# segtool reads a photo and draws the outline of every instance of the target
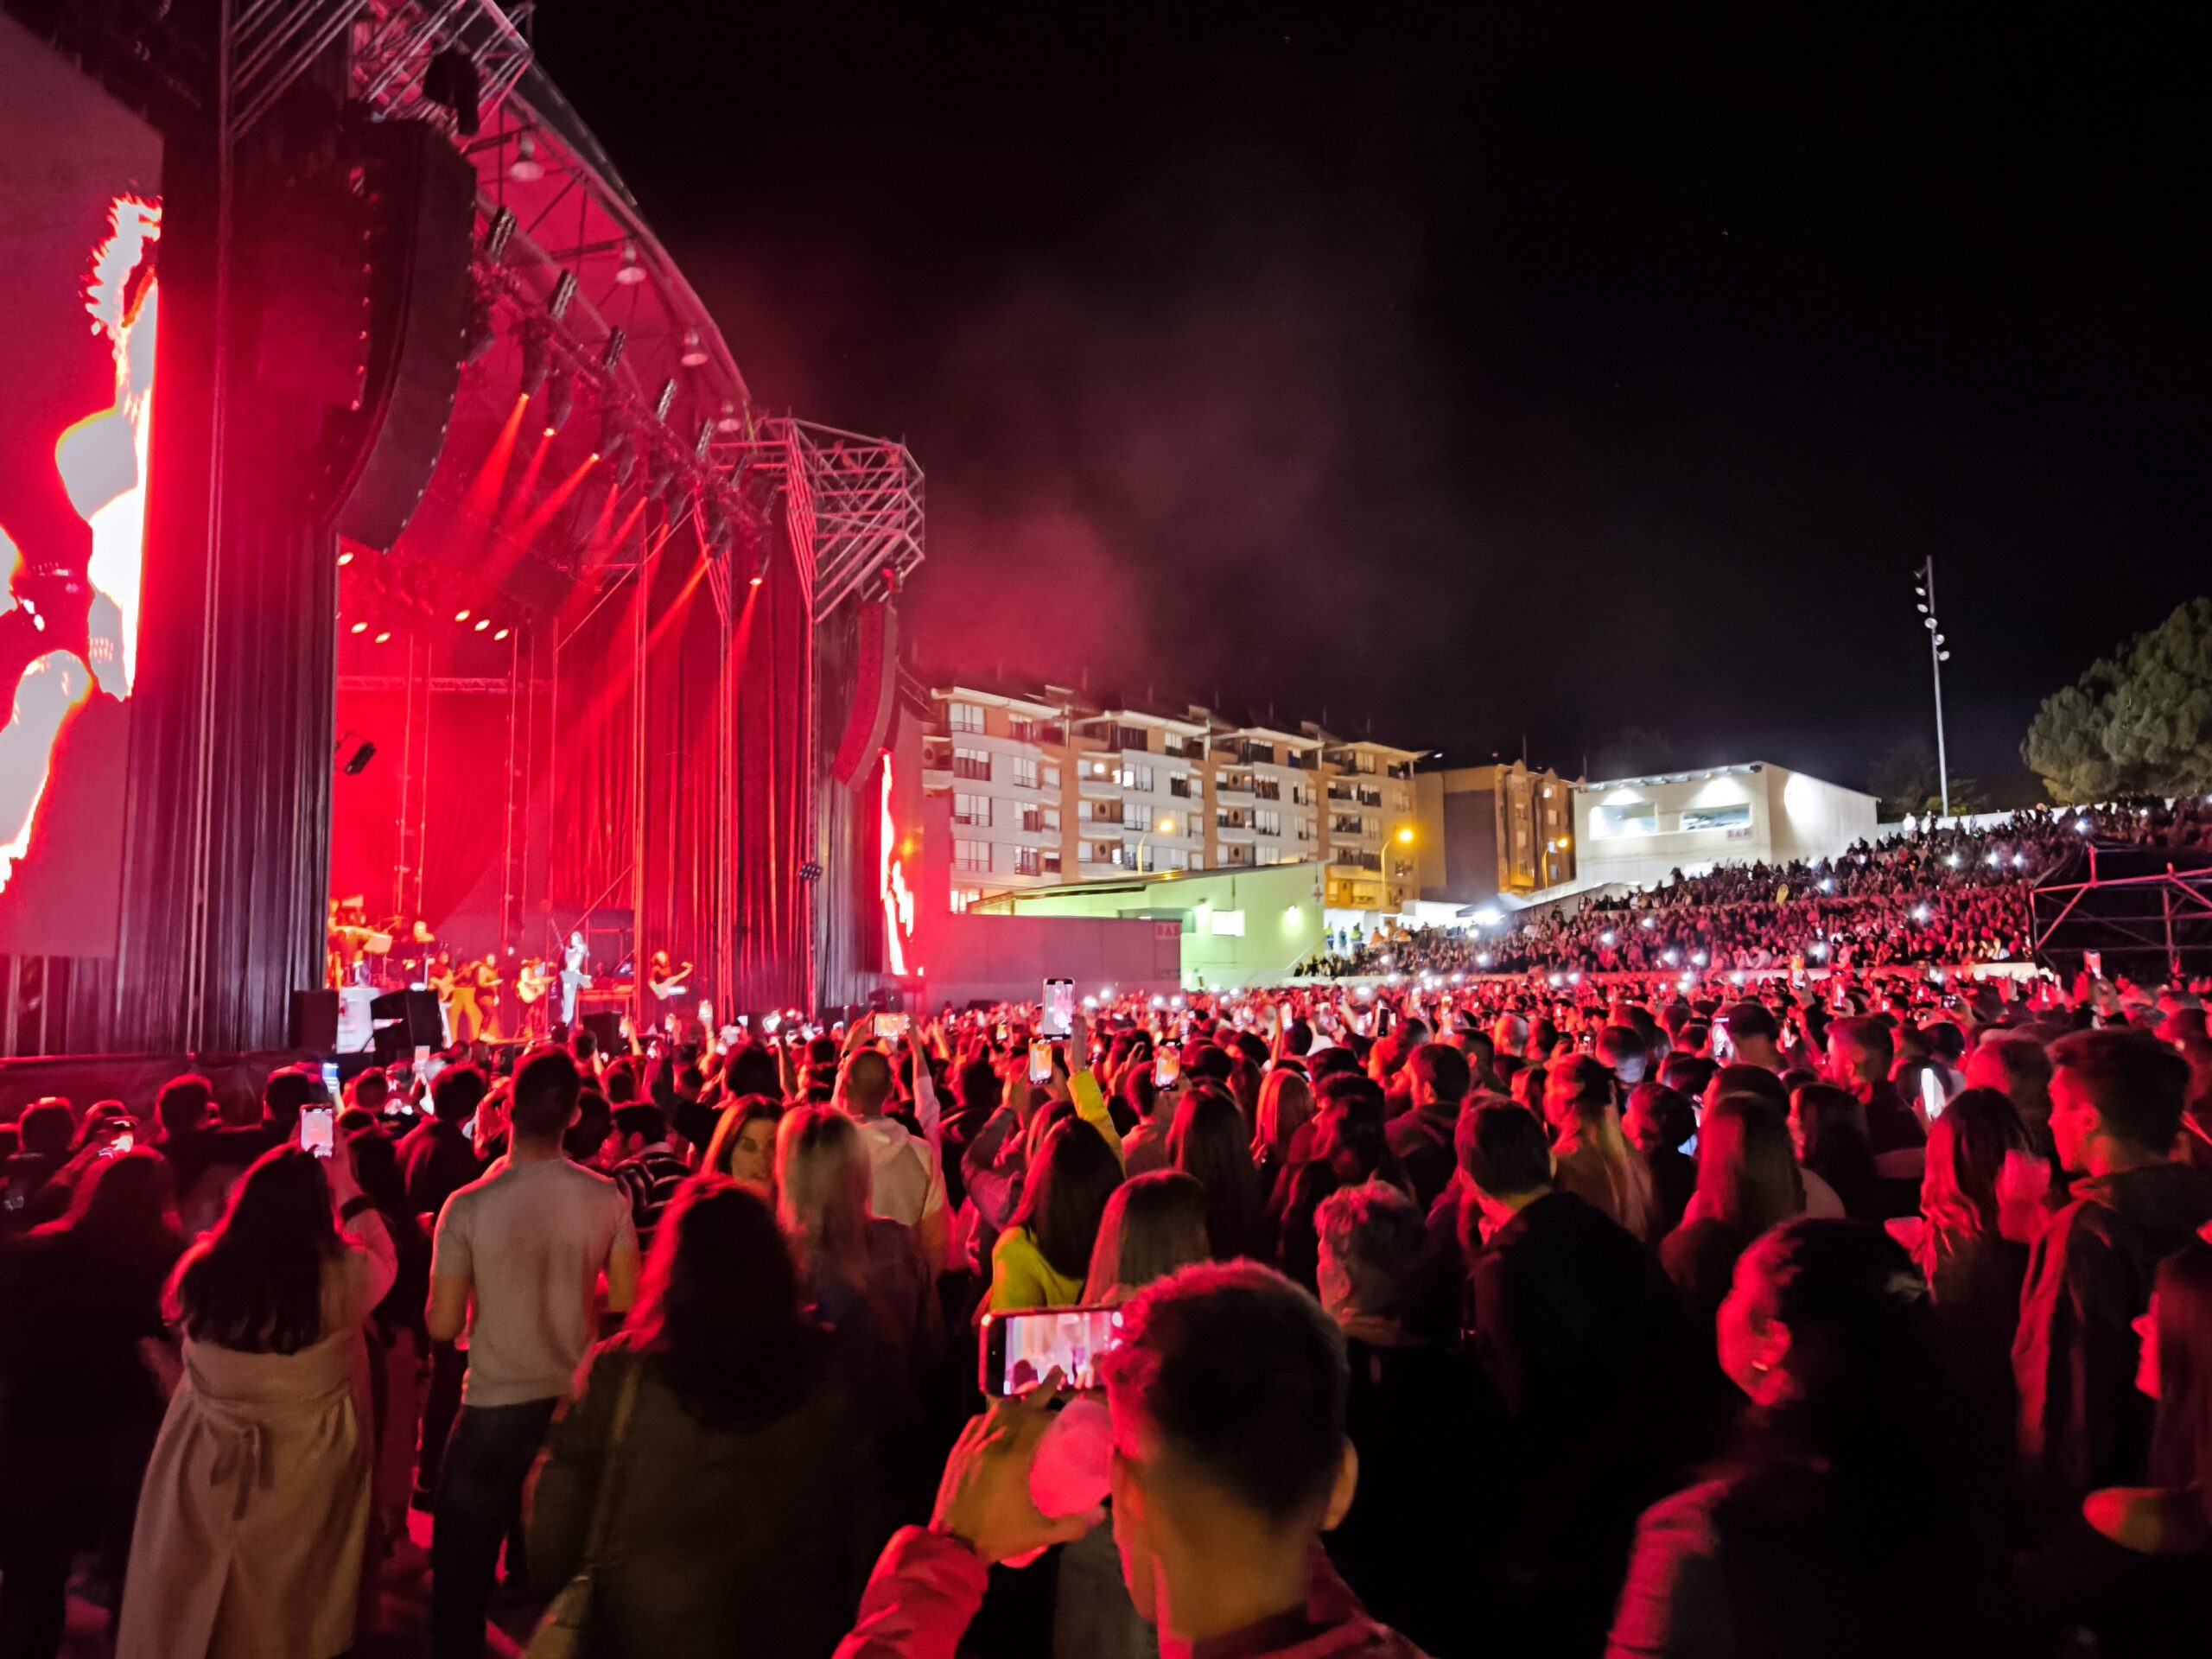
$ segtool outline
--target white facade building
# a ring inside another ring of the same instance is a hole
[[[1694,876],[1721,865],[1784,862],[1838,856],[1855,842],[1874,838],[1877,805],[1872,796],[1766,763],[1751,763],[1580,785],[1574,790],[1577,887],[1620,882],[1643,887],[1665,881],[1675,869]]]

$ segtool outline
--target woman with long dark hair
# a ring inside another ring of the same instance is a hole
[[[1250,1158],[1251,1122],[1234,1099],[1214,1088],[1187,1091],[1179,1105],[1167,1141],[1174,1166],[1199,1180],[1208,1195],[1208,1232],[1215,1259],[1224,1261],[1244,1257],[1264,1260],[1268,1253],[1264,1198]]]
[[[1733,1281],[1737,1257],[1769,1228],[1803,1212],[1803,1192],[1784,1117],[1764,1096],[1731,1093],[1707,1106],[1699,1128],[1698,1182],[1681,1225],[1665,1237],[1660,1250],[1661,1263],[1693,1306],[1695,1317],[1709,1324]]]
[[[111,1573],[120,1573],[127,1556],[133,1512],[163,1408],[162,1288],[184,1246],[172,1212],[169,1170],[160,1154],[142,1148],[101,1158],[74,1190],[68,1214],[17,1239],[0,1241],[0,1656],[51,1656],[61,1639],[68,1572],[76,1554],[97,1549]]]
[[[1789,1654],[1809,1659],[1917,1658],[1986,1649],[1970,1621],[1981,1613],[1985,1552],[1974,1529],[1955,1430],[1958,1412],[1938,1361],[1927,1289],[1904,1250],[1872,1224],[1798,1218],[1769,1231],[1741,1255],[1716,1325],[1721,1365],[1751,1402],[1729,1455],[1709,1478],[1655,1505],[1643,1515],[1607,1651],[1615,1659],[1714,1654]]]
[[[1279,1191],[1287,1172],[1295,1167],[1310,1144],[1310,1128],[1316,1112],[1311,1085],[1304,1074],[1286,1065],[1270,1071],[1262,1085],[1253,1134],[1252,1158],[1260,1192],[1273,1213],[1279,1215],[1283,1195]]]
[[[353,1645],[356,1597],[370,1516],[372,1432],[360,1420],[353,1386],[365,1322],[397,1278],[395,1246],[373,1201],[359,1190],[346,1141],[325,1160],[289,1144],[267,1152],[246,1171],[219,1225],[186,1252],[169,1283],[166,1312],[183,1332],[183,1376],[169,1403],[141,1494],[118,1637],[121,1659],[283,1653],[328,1659]]]
[[[1317,1287],[1319,1244],[1316,1217],[1320,1204],[1335,1191],[1375,1179],[1384,1180],[1410,1193],[1411,1187],[1395,1155],[1390,1152],[1379,1104],[1369,1096],[1373,1086],[1363,1082],[1359,1090],[1332,1090],[1313,1124],[1310,1156],[1287,1173],[1278,1224],[1276,1260],[1285,1274],[1311,1290]]]
[[[680,1188],[659,1225],[639,1300],[621,1333],[591,1351],[575,1395],[556,1421],[531,1484],[528,1554],[534,1577],[549,1594],[584,1567],[594,1509],[607,1492],[608,1537],[619,1541],[595,1561],[588,1640],[593,1652],[664,1659],[744,1653],[765,1659],[824,1659],[849,1624],[877,1540],[873,1412],[834,1357],[835,1339],[804,1318],[800,1276],[770,1207],[730,1179],[702,1173]]]
[[[778,1127],[784,1111],[780,1101],[770,1096],[754,1095],[738,1098],[722,1109],[701,1166],[702,1171],[728,1177],[773,1204],[775,1150]]]
[[[1789,1126],[1807,1192],[1807,1213],[1873,1220],[1881,1219],[1881,1188],[1865,1128],[1865,1109],[1853,1095],[1833,1084],[1815,1082],[1802,1084],[1791,1092]]]
[[[1051,1128],[1030,1165],[1020,1205],[994,1247],[988,1307],[997,1313],[1078,1304],[1107,1202],[1123,1179],[1122,1164],[1104,1139],[1086,1122],[1069,1116]]]

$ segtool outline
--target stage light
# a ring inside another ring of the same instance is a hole
[[[480,618],[474,622],[474,631],[480,632],[486,632],[490,626],[490,618]]]
[[[524,330],[522,340],[522,368],[519,389],[524,398],[534,397],[545,387],[552,367],[547,340],[540,328],[531,327]]]
[[[517,182],[535,182],[543,177],[543,166],[537,159],[533,138],[525,133],[519,139],[515,157],[507,168],[507,176]]]
[[[696,368],[704,365],[710,359],[698,330],[693,327],[685,331],[679,361],[686,368]]]
[[[518,220],[512,210],[502,207],[493,216],[487,225],[482,245],[483,254],[487,263],[496,265],[502,262],[506,247],[518,227]]]
[[[573,411],[575,404],[575,388],[573,381],[565,377],[554,383],[547,401],[546,431],[549,436],[556,433],[563,428]]]
[[[580,285],[573,270],[563,270],[556,284],[548,303],[549,311],[556,322],[563,322],[578,294]]]
[[[601,464],[612,472],[618,488],[628,483],[635,469],[639,454],[635,440],[627,429],[613,423],[610,418],[611,433],[602,433]]]
[[[1610,929],[1601,934],[1600,938],[1601,946],[1611,948],[1617,943],[1617,934]]]
[[[611,329],[601,359],[601,371],[610,376],[613,375],[621,360],[626,344],[626,331],[618,327]]]
[[[496,341],[496,333],[493,323],[492,304],[488,297],[480,294],[472,297],[461,359],[463,365],[477,363],[489,353]]]
[[[1929,919],[1931,913],[1929,907],[1923,904],[1915,907],[1912,913],[1916,922],[1925,925]]]
[[[621,264],[615,275],[615,282],[621,286],[635,286],[647,280],[648,273],[639,261],[637,248],[633,241],[626,240],[623,245]]]
[[[759,574],[755,574],[750,580],[749,586],[756,588],[763,584],[764,577]]]
[[[469,620],[471,616],[471,611],[466,607],[458,611],[455,615],[454,620],[457,623],[464,623]]]
[[[375,636],[372,643],[378,645],[388,643],[391,637],[390,631],[384,631],[379,632]]]
[[[340,552],[337,563],[341,568],[349,565],[353,560],[353,554],[350,550]]]
[[[715,425],[717,430],[726,435],[734,435],[744,430],[744,423],[733,399],[724,399]]]
[[[506,627],[503,627],[494,632],[493,637],[495,642],[505,641],[510,636],[512,630]]]
[[[368,625],[365,622],[355,622],[349,630],[352,634],[358,635],[365,632]]]
[[[348,777],[359,775],[373,759],[377,752],[375,745],[365,739],[342,767],[343,773]]]

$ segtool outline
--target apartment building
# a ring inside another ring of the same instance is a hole
[[[1421,898],[1436,901],[1477,903],[1501,894],[1523,895],[1576,880],[1574,785],[1554,772],[1515,763],[1423,771],[1415,777],[1417,830],[1415,844]]]
[[[1395,909],[1415,894],[1412,766],[1421,752],[1335,738],[1310,723],[1292,730],[1232,722],[1199,706],[1172,710],[1103,705],[1062,686],[1008,691],[963,682],[932,689],[933,716],[924,740],[925,791],[950,796],[950,893],[955,910],[1001,893],[1131,874],[1254,868],[1316,861],[1325,864],[1326,904],[1351,911]]]

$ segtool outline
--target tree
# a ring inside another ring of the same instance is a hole
[[[1899,741],[1876,760],[1869,770],[1868,786],[1877,798],[1879,815],[1885,822],[1894,822],[1909,814],[1917,817],[1944,812],[1944,798],[1937,756],[1924,738],[1913,737]],[[1954,815],[1969,815],[1986,810],[1986,804],[1976,781],[1954,773],[1949,781],[1949,812]]]
[[[1676,753],[1672,741],[1664,732],[1631,725],[1624,728],[1599,746],[1592,762],[1593,778],[1605,779],[1662,772],[1675,762]]]
[[[2028,766],[2044,779],[2054,801],[2066,804],[2128,795],[2187,795],[2212,791],[2212,598],[2198,597],[2180,606],[2157,627],[2125,642],[2111,657],[2094,660],[2075,683],[2046,698],[2031,723],[2020,751]]]

